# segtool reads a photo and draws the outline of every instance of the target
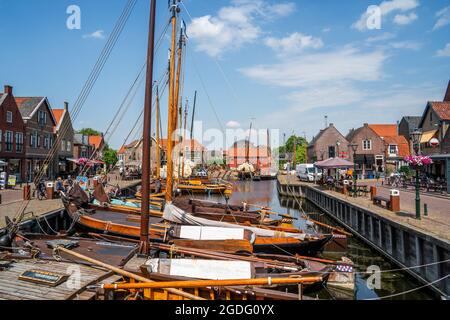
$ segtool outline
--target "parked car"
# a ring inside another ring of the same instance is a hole
[[[318,180],[321,179],[322,173],[318,172],[316,167],[312,164],[300,164],[296,166],[296,173],[300,180],[303,181],[313,182]]]

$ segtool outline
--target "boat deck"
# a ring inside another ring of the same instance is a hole
[[[111,272],[100,269],[72,263],[54,261],[36,260],[29,259],[11,263],[10,267],[0,272],[0,300],[89,300],[95,297],[96,293],[92,291],[87,291],[86,286],[99,283],[114,283],[122,277],[111,274]],[[24,271],[37,270],[65,274],[71,276],[68,280],[54,287],[20,280],[19,277]],[[75,277],[76,273],[80,275],[79,280],[79,287]]]

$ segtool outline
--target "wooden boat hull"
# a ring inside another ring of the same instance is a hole
[[[255,253],[283,254],[289,254],[294,255],[296,254],[309,256],[313,256],[322,251],[327,243],[332,239],[332,235],[322,237],[318,239],[304,240],[304,241],[296,239],[288,238],[267,238],[257,237],[253,247]]]

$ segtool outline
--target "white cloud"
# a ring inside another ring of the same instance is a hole
[[[327,33],[331,31],[331,28],[327,27],[325,28],[324,29],[323,27],[322,32]]]
[[[398,25],[407,25],[411,23],[417,19],[418,18],[417,14],[413,13],[407,14],[406,15],[402,14],[397,14],[394,18],[394,23]]]
[[[95,39],[103,39],[105,38],[104,31],[102,30],[97,30],[92,33],[84,35],[83,34],[83,38],[88,39],[88,38]]]
[[[367,38],[366,41],[368,43],[380,42],[383,41],[390,40],[396,37],[397,36],[393,34],[388,32],[383,33],[383,34]]]
[[[272,5],[262,0],[234,0],[230,6],[222,7],[215,16],[208,15],[196,18],[194,18],[188,28],[189,36],[195,41],[197,50],[202,51],[213,57],[220,56],[223,52],[227,50],[240,48],[242,45],[253,42],[260,37],[263,32],[257,22],[270,20],[282,17],[292,13],[295,9],[295,3],[284,3]]]
[[[229,128],[240,128],[241,126],[241,124],[239,122],[232,120],[228,122],[227,122],[226,126]]]
[[[450,43],[447,43],[445,47],[444,48],[437,51],[436,56],[441,57],[450,57]]]
[[[391,14],[398,12],[406,12],[412,10],[416,8],[420,5],[419,0],[387,0],[380,3],[379,7],[381,11],[382,17],[386,18]],[[351,27],[360,31],[363,31],[367,29],[367,21],[369,17],[368,13],[364,12],[361,16]]]
[[[345,48],[333,52],[304,55],[300,57],[291,59],[289,61],[268,65],[262,65],[246,68],[239,70],[246,76],[253,79],[267,84],[285,87],[302,87],[320,84],[332,81],[374,81],[380,79],[382,66],[387,57],[385,53],[379,50],[367,53],[363,53],[353,48]]]
[[[320,38],[316,38],[312,36],[302,34],[302,33],[295,32],[290,35],[284,38],[278,38],[270,37],[265,40],[265,44],[277,52],[281,55],[286,55],[299,53],[308,48],[317,49],[323,47],[323,42]]]
[[[436,16],[438,19],[434,26],[433,30],[436,30],[441,28],[449,24],[450,24],[450,6],[446,7],[436,13]]]
[[[397,42],[391,43],[391,46],[396,49],[402,49],[417,50],[421,49],[423,47],[423,43],[418,42],[414,41],[399,41],[401,42]]]

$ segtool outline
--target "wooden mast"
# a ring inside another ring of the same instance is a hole
[[[159,94],[159,90],[157,85],[156,90],[156,108],[155,106],[156,112],[156,117],[155,115],[156,121],[156,155],[155,153],[156,159],[156,178],[158,179],[161,177],[160,172],[161,166],[161,162],[160,141],[160,113]]]
[[[250,163],[250,143],[251,137],[252,125],[252,121],[250,124],[250,127],[248,139],[246,145],[246,162],[249,163]]]
[[[184,148],[186,135],[187,125],[188,107],[188,100],[186,100],[186,102],[184,114],[184,120],[183,137],[182,141],[183,150],[182,172],[182,178],[184,178],[185,172],[185,167],[186,151],[185,146]]]
[[[151,165],[150,161],[151,127],[151,119],[153,77],[154,49],[156,10],[156,0],[150,0],[150,18],[149,27],[148,46],[147,59],[146,82],[144,110],[143,146],[142,182],[142,197],[141,214],[140,237],[140,254],[149,254],[149,202]]]
[[[172,15],[171,21],[172,27],[172,40],[170,56],[170,66],[169,83],[168,120],[167,143],[167,153],[166,157],[167,161],[166,184],[166,193],[165,198],[166,202],[170,203],[172,202],[173,182],[173,154],[172,154],[174,143],[174,136],[175,126],[174,119],[176,116],[177,110],[177,106],[175,105],[174,86],[175,59],[176,41],[176,33],[177,13],[178,7],[176,4],[176,0],[172,0],[172,7],[171,5]]]
[[[174,125],[175,131],[178,135],[178,128],[181,128],[182,114],[182,104],[180,101],[180,85],[182,66],[182,57],[183,35],[183,30],[181,30],[178,47],[177,52],[177,66],[175,84],[175,93],[174,104],[177,109],[176,115],[174,119]],[[180,178],[181,171],[181,167],[179,162],[181,154],[178,151],[176,162],[178,164],[177,168],[178,178]],[[178,140],[180,143],[180,135]]]
[[[193,134],[194,126],[194,121],[196,105],[197,95],[197,91],[195,91],[194,97],[194,101],[192,115],[191,127],[190,136],[190,144],[191,160],[193,164],[194,162],[195,153],[194,148]]]

